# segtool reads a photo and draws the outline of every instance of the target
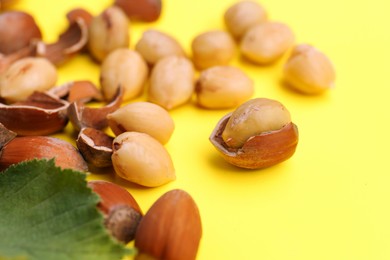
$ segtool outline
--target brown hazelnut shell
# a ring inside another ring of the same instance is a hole
[[[278,130],[263,133],[249,138],[243,146],[237,149],[228,147],[222,138],[222,134],[231,115],[231,113],[229,113],[220,120],[210,136],[209,140],[220,153],[225,160],[231,164],[241,168],[252,169],[259,169],[269,167],[282,162],[290,158],[295,152],[298,143],[299,135],[297,126],[291,122]]]

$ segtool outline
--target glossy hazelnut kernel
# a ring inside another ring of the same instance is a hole
[[[135,132],[124,132],[115,138],[113,142],[113,148],[112,161],[115,172],[120,177],[128,181],[147,187],[158,187],[176,179],[175,172],[172,160],[168,152],[162,144],[148,134]]]
[[[195,91],[197,104],[202,107],[212,109],[216,109],[233,108],[248,100],[254,94],[254,83],[241,69],[230,66],[216,66],[202,71],[197,81]]]
[[[200,70],[209,68],[213,66],[222,65],[227,65],[233,58],[236,52],[236,44],[234,40],[230,34],[224,31],[220,30],[213,30],[200,34],[194,38],[191,45],[193,57],[192,59],[196,68]]]
[[[268,16],[266,10],[260,4],[255,1],[239,1],[227,9],[224,15],[224,21],[226,26],[229,31],[235,38],[240,39],[246,32],[249,28],[255,25],[260,24],[266,21]]]
[[[149,70],[147,64],[138,52],[125,48],[118,48],[106,56],[101,65],[100,74],[100,83],[102,92],[106,100],[111,100],[117,91],[120,85],[123,89],[123,100],[126,101],[134,98],[140,95],[144,88],[145,83],[147,79]]]
[[[130,36],[129,32],[130,22],[125,14],[121,8],[115,6],[111,6],[106,9],[99,15],[93,18],[90,24],[89,29],[89,33],[88,48],[90,52],[95,59],[100,62],[112,51],[118,48],[124,47],[125,48],[129,46],[130,40]]]
[[[19,11],[7,11],[0,14],[0,53],[5,54],[10,54],[27,46],[34,40],[40,40],[42,37],[41,32],[33,17],[29,14],[25,12]]]
[[[306,44],[302,44],[296,46],[286,63],[283,71],[284,79],[288,86],[297,91],[306,94],[320,94],[333,87],[336,76],[336,73],[333,65],[329,58],[323,53],[312,46]]]
[[[240,43],[240,50],[242,55],[249,60],[255,63],[262,64],[268,64],[273,62],[278,59],[292,47],[294,43],[295,37],[292,31],[286,24],[278,22],[267,22],[251,27],[245,34]]]
[[[234,165],[242,168],[255,169],[263,168],[271,166],[286,160],[292,156],[295,152],[298,141],[298,130],[296,125],[291,122],[290,114],[282,104],[274,100],[263,98],[257,98],[248,101],[237,108],[234,112],[230,113],[221,119],[210,136],[210,140],[225,160]]]
[[[136,231],[143,214],[137,202],[131,194],[127,190],[116,184],[108,181],[98,180],[92,180],[88,182],[88,186],[96,193],[100,196],[100,201],[98,204],[98,208],[102,213],[104,217],[104,223],[110,234],[118,240],[126,244],[135,238]]]
[[[199,248],[202,235],[202,226],[200,213],[196,203],[189,193],[180,189],[174,189],[163,194],[151,207],[146,213],[140,222],[136,235],[134,243],[138,253],[135,259],[162,259],[171,260],[176,259],[191,260],[195,260]]]
[[[58,76],[56,67],[45,58],[28,57],[19,60],[10,65],[0,79],[0,96],[8,102],[13,103],[11,102],[23,101],[35,91],[45,91],[55,86]]]
[[[143,57],[148,64],[152,66],[158,62],[161,59],[165,57],[173,55],[180,56],[185,56],[184,50],[178,41],[174,37],[167,33],[157,30],[149,29],[143,33],[141,37],[135,46],[135,50],[139,52]]]
[[[118,135],[124,132],[140,132],[148,134],[156,139],[162,144],[166,144],[170,139],[175,127],[174,122],[167,110],[156,104],[149,102],[134,102],[126,105],[107,115],[108,123],[115,135]]]
[[[192,96],[195,88],[194,77],[195,72],[191,61],[184,57],[180,56],[168,56],[158,61],[158,62],[152,69],[150,80],[150,85],[148,89],[148,97],[149,101],[157,104],[168,110],[175,108],[188,102]]]

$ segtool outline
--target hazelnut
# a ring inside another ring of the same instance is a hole
[[[293,45],[295,37],[292,31],[286,24],[278,22],[267,22],[251,27],[245,34],[240,43],[240,50],[242,55],[249,60],[255,63],[262,64],[267,64],[275,61],[278,59]]]
[[[118,48],[124,47],[125,48],[129,46],[130,41],[130,37],[129,30],[130,22],[125,14],[121,8],[115,6],[111,6],[106,9],[99,15],[93,18],[90,24],[89,29],[89,33],[88,48],[90,52],[95,59],[100,62],[112,51]]]
[[[162,144],[148,134],[135,132],[124,132],[116,137],[113,142],[113,148],[112,161],[115,172],[120,177],[128,181],[147,187],[155,187],[160,186],[174,180],[176,177],[172,160],[168,152]]]
[[[188,102],[192,96],[195,88],[194,79],[194,74],[195,72],[191,61],[184,57],[180,56],[168,56],[158,61],[158,62],[152,69],[150,80],[150,85],[148,91],[148,97],[150,101],[159,105],[168,110],[175,108]]]
[[[104,223],[110,234],[118,240],[124,243],[127,243],[134,240],[137,228],[141,219],[142,219],[143,214],[137,202],[131,194],[125,189],[118,185],[108,181],[98,180],[93,180],[88,182],[88,186],[96,193],[100,196],[100,201],[98,204],[98,208],[102,213],[104,217]]]
[[[224,21],[226,26],[229,31],[236,39],[240,39],[246,32],[249,28],[255,25],[260,24],[266,21],[268,16],[266,11],[263,6],[258,3],[254,1],[239,1],[227,9],[224,15]]]
[[[254,86],[253,82],[243,71],[238,68],[230,66],[216,66],[202,71],[196,84],[196,89],[195,89],[198,105],[205,108],[215,109],[219,109],[236,107],[250,98],[254,92]]]
[[[124,132],[129,131],[140,132],[148,134],[156,139],[162,144],[166,144],[169,140],[174,130],[174,122],[167,110],[156,104],[148,102],[133,102],[122,107],[107,115],[108,124],[116,136]]]
[[[199,35],[194,38],[191,45],[193,57],[193,61],[196,68],[202,70],[213,66],[222,65],[227,65],[233,58],[235,54],[236,50],[236,45],[234,40],[230,34],[224,31],[220,30],[215,30],[211,31],[205,32]]]
[[[184,50],[178,41],[172,36],[164,32],[156,30],[150,29],[143,33],[141,37],[135,46],[135,50],[139,52],[143,57],[148,64],[153,66],[159,60],[165,57],[173,55],[181,56],[185,56]]]
[[[306,94],[320,94],[332,87],[333,87],[336,75],[335,70],[331,61],[324,53],[309,45],[305,44],[301,44],[296,46],[286,63],[283,71],[284,79],[288,86],[297,91]]]
[[[120,85],[123,89],[124,93],[123,99],[126,101],[135,98],[141,94],[147,79],[149,69],[143,58],[138,52],[125,48],[118,48],[106,56],[101,65],[100,74],[100,81],[102,92],[106,100],[111,100],[117,91],[117,90]]]
[[[28,57],[19,60],[11,64],[0,79],[0,96],[9,102],[13,102],[25,100],[29,96],[35,91],[44,91],[54,87],[58,76],[56,67],[45,58]]]
[[[147,22],[151,22],[155,21],[160,17],[162,6],[161,0],[136,0],[138,1],[130,0],[115,0],[115,5],[123,9],[123,10],[130,19],[134,19]]]
[[[264,98],[257,98],[248,101],[241,105],[233,112],[223,117],[218,123],[211,135],[209,139],[225,160],[234,165],[242,168],[255,169],[263,168],[271,166],[286,160],[294,154],[298,141],[298,130],[296,125],[291,122],[290,112],[278,101]]]

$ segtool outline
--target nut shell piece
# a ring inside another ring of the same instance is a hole
[[[290,158],[295,152],[298,142],[299,135],[297,126],[291,122],[280,129],[259,134],[249,138],[245,144],[240,148],[231,148],[226,145],[222,138],[222,133],[232,113],[229,113],[220,120],[211,135],[209,139],[214,146],[226,161],[238,167],[250,169],[257,169],[269,167],[282,162]]]
[[[162,6],[161,0],[115,0],[114,4],[122,9],[130,19],[134,20],[133,19],[147,22],[151,22],[155,21],[160,17]]]

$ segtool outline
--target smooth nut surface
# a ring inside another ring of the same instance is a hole
[[[160,17],[162,6],[161,0],[140,0],[136,1],[122,0],[115,0],[115,5],[123,9],[123,10],[130,19],[134,19],[143,21],[147,22],[151,22],[155,21]]]
[[[124,47],[128,47],[130,42],[130,36],[129,31],[130,23],[127,17],[121,8],[114,6],[110,6],[99,15],[93,18],[89,27],[89,35],[88,48],[93,57],[98,61],[102,61],[110,52],[118,48]]]
[[[25,100],[29,96],[35,91],[44,91],[50,89],[55,85],[58,76],[56,67],[46,59],[42,58],[27,57],[19,60],[13,63],[0,78],[0,96],[11,103],[13,102]]]
[[[240,50],[243,56],[249,60],[253,62],[261,64],[265,64],[273,62],[282,56],[293,44],[295,39],[294,35],[292,31],[286,24],[278,22],[267,22],[251,27],[244,35],[240,44]]]
[[[113,132],[117,135],[127,131],[141,132],[148,134],[156,139],[161,143],[164,144],[168,142],[175,128],[173,119],[167,111],[159,105],[149,102],[134,102],[126,105],[107,115],[108,123]]]
[[[155,187],[160,186],[174,180],[176,177],[172,160],[168,152],[162,144],[147,134],[135,132],[124,132],[115,138],[113,142],[113,150],[112,161],[116,174],[120,177],[131,182],[148,187]]]
[[[187,58],[179,56],[170,56],[160,60],[151,71],[150,84],[148,91],[148,97],[150,101],[159,105],[168,110],[175,108],[189,101],[194,91],[195,86],[194,81],[194,69],[192,63]]]
[[[285,64],[283,72],[285,82],[293,89],[306,94],[319,94],[334,86],[334,82],[336,77],[336,73],[333,65],[329,58],[323,53],[312,46],[306,44],[302,44],[295,47],[291,55]]]
[[[164,32],[156,30],[150,29],[143,33],[140,39],[135,46],[135,50],[141,54],[148,64],[153,65],[157,63],[161,59],[168,56],[174,55],[181,56],[185,56],[185,52],[179,42],[172,36]]]
[[[193,61],[196,68],[202,70],[213,66],[222,65],[227,65],[233,58],[235,54],[236,50],[236,45],[234,40],[230,34],[224,31],[220,30],[215,30],[211,31],[205,32],[199,35],[194,38],[191,45],[193,57]]]
[[[29,45],[32,40],[38,40],[42,38],[41,32],[33,17],[29,14],[24,12],[18,11],[7,11],[0,14],[0,53],[5,54],[9,54]]]
[[[118,87],[122,87],[124,92],[123,100],[126,101],[136,97],[141,94],[148,76],[149,69],[146,63],[142,57],[138,52],[125,48],[119,48],[108,54],[101,64],[100,75],[100,80],[102,92],[106,100],[111,100],[117,91]]]
[[[201,107],[213,109],[229,108],[236,107],[250,98],[254,92],[254,86],[253,82],[243,71],[238,68],[230,66],[216,66],[202,71],[196,85],[196,92],[197,102]]]
[[[291,122],[291,117],[289,112],[283,104],[275,100],[264,98],[255,98],[244,103],[235,110],[230,117],[222,134],[222,138],[228,147],[237,148],[242,147],[249,138],[253,136],[259,135],[262,133],[269,132],[281,129],[286,125]]]
[[[254,1],[240,1],[228,8],[224,15],[225,24],[230,33],[236,38],[239,39],[244,35],[249,28],[257,24],[260,24],[266,21],[268,16],[266,11],[263,6],[258,3]]]

